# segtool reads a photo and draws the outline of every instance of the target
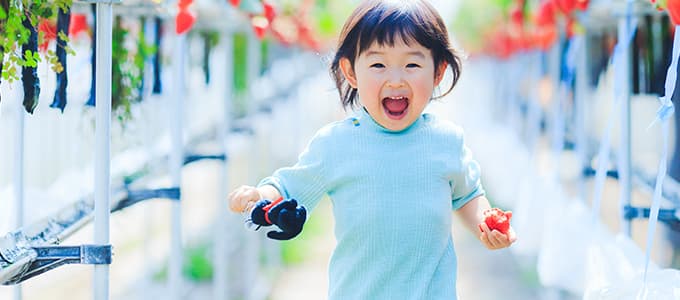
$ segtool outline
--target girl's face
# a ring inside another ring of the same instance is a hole
[[[441,65],[436,73],[431,51],[414,41],[407,44],[397,37],[393,46],[385,45],[381,46],[375,43],[356,58],[354,68],[352,68],[350,60],[344,57],[339,64],[348,82],[352,87],[357,89],[360,101],[374,120],[387,129],[397,131],[405,129],[417,120],[427,105],[432,95],[434,89],[442,79],[446,64]]]

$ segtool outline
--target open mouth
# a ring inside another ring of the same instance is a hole
[[[387,97],[382,100],[382,104],[387,116],[391,119],[397,120],[401,119],[406,115],[409,104],[408,102],[408,98],[399,96],[397,97]]]

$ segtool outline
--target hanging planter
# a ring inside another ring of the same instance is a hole
[[[41,54],[37,51],[39,45],[48,45],[51,38],[63,41],[60,46],[68,53],[73,53],[68,44],[68,37],[64,35],[50,35],[49,22],[57,16],[59,10],[65,12],[69,10],[72,4],[72,0],[37,1],[21,0],[0,0],[0,59],[1,79],[10,82],[20,79],[19,74],[19,68],[22,68],[22,77],[25,84],[25,91],[24,106],[29,113],[33,112],[37,104],[40,86],[35,73],[38,62],[46,60],[54,71],[58,73],[64,69],[54,51],[47,51]],[[42,30],[39,29],[43,23]]]
[[[50,107],[59,109],[63,112],[67,102],[66,93],[68,82],[67,72],[65,70],[67,65],[66,41],[60,38],[57,42],[56,56],[58,60],[59,64],[61,64],[62,70],[57,75],[57,79],[54,100]],[[56,32],[57,31],[59,35],[64,35],[69,32],[71,17],[70,11],[62,11],[60,10],[58,15]]]

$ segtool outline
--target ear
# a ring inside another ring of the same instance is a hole
[[[437,68],[435,75],[435,86],[438,86],[441,82],[443,79],[445,73],[448,66],[448,63],[446,62],[442,62]]]
[[[344,57],[340,59],[339,65],[342,72],[347,81],[352,88],[357,88],[357,81],[355,72],[354,72],[352,64],[348,58]]]

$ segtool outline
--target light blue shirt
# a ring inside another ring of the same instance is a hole
[[[329,263],[329,299],[456,299],[456,277],[457,263],[451,234],[452,218],[451,211],[459,208],[472,199],[484,194],[480,179],[480,169],[463,140],[463,129],[449,122],[440,120],[429,114],[424,114],[406,129],[397,132],[389,130],[376,123],[366,111],[361,108],[358,117],[329,124],[317,132],[294,166],[279,169],[273,175],[262,180],[259,185],[274,185],[285,198],[295,198],[308,209],[313,209],[326,194],[332,199],[337,244]]]

